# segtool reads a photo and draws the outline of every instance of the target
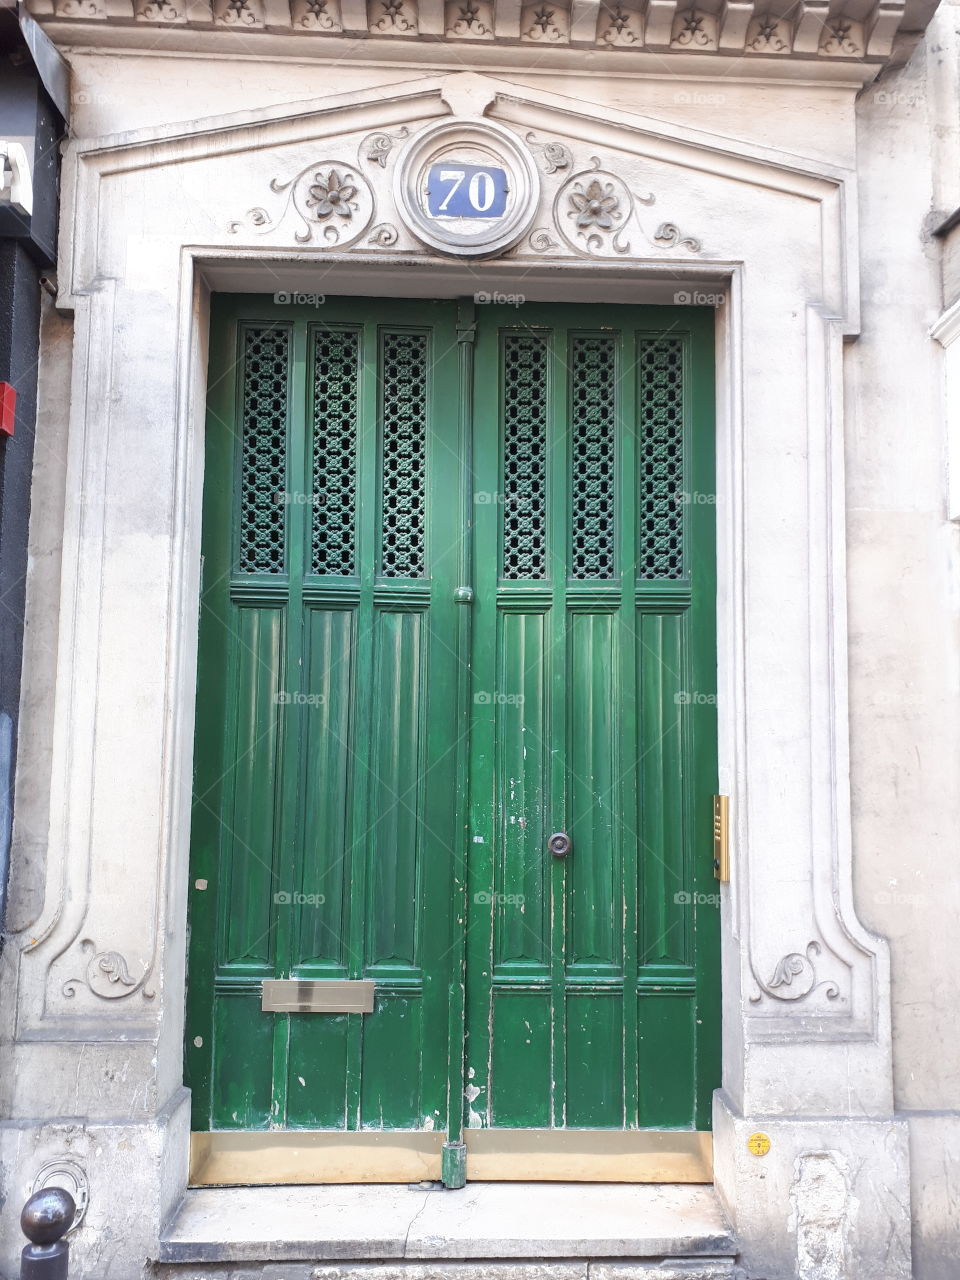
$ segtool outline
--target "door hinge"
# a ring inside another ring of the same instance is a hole
[[[713,798],[713,856],[715,877],[722,883],[730,882],[729,834],[729,796],[716,794]]]

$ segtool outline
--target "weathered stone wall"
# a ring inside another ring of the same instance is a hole
[[[947,506],[948,439],[943,382],[944,351],[927,334],[945,306],[955,301],[955,285],[941,286],[941,242],[931,233],[960,203],[958,60],[959,6],[943,5],[910,63],[863,90],[858,105],[858,164],[860,175],[863,335],[847,352],[847,450],[852,766],[855,866],[858,910],[865,923],[891,940],[896,1106],[910,1120],[915,1276],[922,1280],[946,1280],[956,1274],[960,1235],[960,1031],[953,953],[960,912],[960,879],[956,867],[960,826],[960,528]]]
[[[768,768],[756,754],[745,778],[737,773],[737,726],[728,722],[724,790],[763,791],[749,829],[753,900],[745,902],[746,823],[725,908],[725,1095],[718,1103],[718,1182],[744,1239],[750,1275],[770,1280],[902,1280],[911,1273],[908,1198],[912,1195],[914,1277],[953,1280],[960,1233],[960,1029],[952,980],[960,885],[955,869],[960,823],[960,531],[948,517],[942,349],[928,334],[944,306],[940,243],[932,230],[959,202],[956,6],[947,6],[907,65],[859,92],[847,84],[621,73],[586,57],[583,74],[519,64],[499,74],[516,88],[518,118],[539,95],[562,95],[594,122],[629,113],[667,139],[658,158],[635,160],[716,254],[703,268],[736,279],[722,318],[726,351],[742,338],[745,391],[722,378],[721,414],[734,421],[738,397],[746,403],[748,487],[726,492],[753,536],[746,646],[762,658],[748,704],[752,742],[806,763],[794,773]],[[224,245],[224,225],[267,194],[268,167],[253,147],[230,167],[207,151],[211,184],[202,189],[168,149],[164,171],[127,179],[101,154],[100,231],[89,205],[68,206],[62,301],[77,311],[78,347],[69,317],[46,318],[28,603],[28,637],[11,926],[21,933],[3,958],[0,1068],[4,1181],[2,1268],[14,1269],[16,1213],[39,1163],[60,1151],[88,1162],[96,1185],[75,1252],[90,1273],[130,1280],[129,1257],[148,1251],[182,1186],[186,1117],[179,1088],[183,977],[183,809],[129,813],[133,856],[157,863],[153,887],[119,876],[116,899],[138,911],[146,895],[158,893],[157,989],[109,1008],[78,987],[90,1019],[45,1032],[44,978],[23,996],[34,959],[32,932],[68,875],[45,886],[46,864],[64,852],[50,830],[73,838],[79,818],[62,819],[92,735],[70,738],[69,685],[53,690],[58,643],[62,669],[77,633],[82,695],[94,663],[71,565],[95,563],[73,489],[112,412],[112,454],[105,464],[109,542],[118,564],[104,598],[141,562],[160,567],[158,584],[143,586],[143,610],[162,627],[178,586],[164,577],[173,545],[195,587],[195,526],[178,531],[172,481],[176,404],[189,376],[202,378],[203,290],[197,292],[197,342],[179,366],[184,385],[174,394],[180,244]],[[140,55],[74,49],[74,146],[150,128],[191,134],[183,148],[204,149],[198,119],[214,135],[233,112],[289,114],[293,128],[307,103],[333,94],[389,98],[431,73],[425,65]],[[838,907],[832,938],[813,956],[829,978],[859,971],[870,1031],[821,1033],[833,1010],[825,998],[809,1010],[764,987],[781,953],[769,936],[788,931],[809,881],[813,897]],[[181,666],[119,708],[101,690],[100,751],[132,716],[165,733],[171,689],[192,705],[189,617]],[[856,908],[865,925],[893,945],[888,990],[883,946],[858,930],[844,902],[846,660],[843,621],[849,621],[850,776]],[[668,165],[668,144],[723,150],[727,175],[698,179]],[[807,629],[777,660],[776,611],[763,606],[777,586],[777,565],[790,565],[782,606]],[[117,1180],[140,1213],[129,1233],[104,1232],[104,1191]],[[733,689],[736,588],[727,584],[721,632]],[[813,732],[799,712],[807,678],[816,697],[836,696]],[[158,789],[143,752],[113,789]],[[195,441],[175,457],[195,498],[203,460]],[[123,431],[138,425],[132,364],[141,380],[146,431],[133,450]],[[114,697],[135,686],[136,652],[117,663]],[[842,392],[842,449],[819,457]],[[838,811],[812,834],[805,828],[811,798]],[[836,513],[826,497],[844,462],[847,508]],[[759,1127],[772,1136],[770,1156],[749,1155],[745,1139]],[[793,856],[797,878],[775,899],[776,869]],[[841,376],[826,408],[813,408],[834,363]],[[861,321],[840,258],[847,252],[862,301]],[[97,1028],[136,1014],[136,1026],[100,1039]],[[832,511],[846,547],[821,547]],[[150,512],[151,489],[171,483],[169,504]],[[831,184],[859,192],[840,215]],[[808,512],[809,524],[778,525],[778,512]],[[786,226],[799,249],[794,257],[776,248]],[[117,335],[112,375],[97,359]],[[116,827],[98,845],[121,858]],[[733,179],[739,151],[755,166]],[[819,614],[838,601],[843,617],[822,621]],[[47,986],[57,1000],[70,969]],[[59,574],[66,507],[66,571]],[[758,951],[755,986],[745,956]],[[860,333],[843,347],[839,330]]]

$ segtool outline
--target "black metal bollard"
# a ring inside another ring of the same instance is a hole
[[[36,1191],[25,1204],[21,1214],[21,1229],[30,1242],[21,1252],[20,1280],[68,1280],[69,1246],[63,1237],[72,1225],[76,1209],[73,1197],[65,1189],[52,1186]]]

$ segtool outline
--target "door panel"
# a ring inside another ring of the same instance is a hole
[[[458,448],[456,339],[452,306],[345,304],[332,323],[264,310],[260,299],[219,300],[211,390],[208,441],[194,844],[190,1017],[208,1031],[187,1038],[196,1127],[416,1128],[445,1124],[452,847],[457,802],[450,742],[456,734],[456,708],[450,696],[460,658],[450,641],[457,562],[449,556],[463,535],[455,511],[440,501]],[[378,1007],[371,1017],[262,1013],[258,1002],[263,978],[376,979]]]
[[[517,1176],[496,1159],[496,1129],[516,1158],[522,1130],[706,1129],[718,1074],[718,916],[710,861],[711,797],[716,787],[712,318],[693,308],[557,307],[329,300],[320,314],[239,297],[215,299],[204,506],[204,562],[198,690],[187,1056],[196,1130],[394,1130],[461,1138],[484,1176]],[[262,1012],[260,983],[272,978],[376,982],[372,1014]],[[567,857],[552,856],[547,840],[562,831],[573,841]]]
[[[356,723],[353,711],[355,682],[354,659],[357,643],[357,611],[319,606],[307,606],[304,617],[305,635],[304,667],[308,687],[318,698],[304,727],[301,767],[305,833],[322,833],[323,844],[334,850],[348,849],[350,787]],[[296,950],[300,963],[329,971],[331,976],[346,976],[349,966],[346,948],[348,933],[346,862],[342,857],[304,856],[299,867],[299,887],[304,895],[314,895],[313,910],[300,914]],[[315,836],[312,847],[318,853]]]
[[[568,671],[566,685],[568,691],[567,822],[577,855],[569,863],[567,882],[569,895],[567,928],[569,973],[589,977],[605,971],[618,979],[622,978],[623,904],[624,892],[619,807],[615,800],[621,769],[614,731],[619,639],[615,618],[607,612],[588,613],[571,610],[567,623]]]
[[[670,312],[671,331],[651,331],[653,313],[623,308],[526,307],[483,310],[476,349],[478,386],[500,389],[477,404],[477,547],[471,788],[470,926],[467,999],[468,1125],[486,1128],[610,1128],[694,1126],[704,1122],[709,1100],[695,1088],[697,1063],[716,1065],[715,964],[718,910],[705,852],[716,771],[713,524],[686,495],[714,493],[709,391],[692,374],[709,356],[709,329],[698,316]],[[548,836],[559,830],[572,837],[572,852],[558,860],[547,852]]]

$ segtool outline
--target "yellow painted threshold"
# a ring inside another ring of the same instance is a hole
[[[440,1180],[443,1133],[362,1131],[220,1131],[191,1133],[190,1184],[194,1186],[366,1183],[398,1183]],[[468,1181],[563,1181],[643,1183],[709,1183],[713,1181],[712,1134],[706,1131],[485,1129],[465,1131]]]

